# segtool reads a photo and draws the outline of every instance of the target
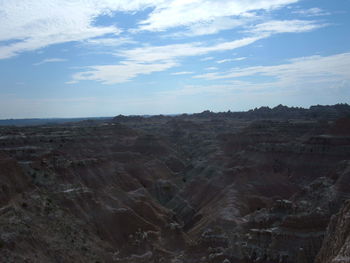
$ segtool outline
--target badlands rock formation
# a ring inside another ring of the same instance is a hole
[[[266,107],[246,112],[204,113],[189,115],[140,117],[118,116],[110,121],[97,121],[22,127],[0,127],[0,262],[119,262],[234,263],[269,262],[298,263],[313,262],[322,263],[349,262],[349,212],[350,186],[350,109],[349,105],[317,106],[306,109],[281,106],[271,109]]]

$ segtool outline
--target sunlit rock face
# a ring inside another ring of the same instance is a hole
[[[320,263],[349,262],[350,250],[350,203],[348,200],[337,214],[333,215],[328,226],[324,240],[315,262]]]
[[[350,143],[347,108],[314,108],[307,110],[279,106],[273,109],[262,108],[244,113],[214,113],[207,111],[200,114],[173,116],[133,117],[119,116],[110,121],[100,121],[26,127],[0,127],[0,262],[189,262],[242,263],[259,262],[309,263],[349,262],[348,203],[344,201],[350,198]]]

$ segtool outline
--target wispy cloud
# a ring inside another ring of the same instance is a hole
[[[164,1],[151,1],[147,0],[137,1],[129,1],[89,0],[84,1],[74,0],[33,0],[21,1],[15,0],[13,1],[1,1],[0,31],[0,59],[8,58],[16,55],[22,52],[36,50],[50,45],[74,41],[79,41],[102,36],[109,34],[116,35],[120,34],[121,30],[115,26],[95,26],[95,19],[101,15],[109,15],[116,11],[123,11],[121,12],[140,10],[148,6],[154,6]]]
[[[2,6],[2,11],[4,15],[0,16],[0,58],[8,58],[26,51],[36,50],[54,44],[76,41],[87,45],[106,48],[108,53],[114,52],[114,56],[121,58],[119,64],[88,66],[86,71],[75,73],[69,83],[84,80],[95,80],[106,84],[119,83],[129,81],[139,75],[166,70],[179,64],[181,59],[186,57],[207,55],[211,53],[232,50],[249,45],[277,33],[307,32],[325,26],[317,21],[303,20],[289,20],[281,21],[273,20],[256,24],[257,11],[270,11],[284,7],[300,0],[239,0],[235,1],[193,0],[186,1],[178,0],[145,0],[131,1],[89,0],[84,1],[76,0],[29,0],[19,3],[15,1],[5,1]],[[225,40],[215,44],[208,44],[204,42],[191,42],[158,46],[144,44],[142,46],[124,33],[122,29],[114,25],[106,26],[96,25],[96,19],[102,15],[112,15],[116,12],[134,12],[143,11],[147,8],[152,8],[145,19],[139,22],[137,30],[160,31],[176,28],[180,35],[194,36],[217,33],[222,30],[238,27],[244,28],[243,36],[239,39],[229,41]],[[39,65],[46,63],[62,62],[62,59],[52,58],[34,64]],[[243,60],[244,58],[235,58],[218,61],[218,63]],[[125,44],[134,44],[139,46],[135,48],[122,49]],[[202,61],[210,60],[212,57],[204,57]],[[251,26],[247,26],[248,21],[254,21]],[[313,10],[314,14],[320,10]]]
[[[315,84],[316,83],[328,84],[346,81],[350,81],[350,77],[348,69],[350,66],[350,53],[344,53],[330,56],[314,56],[298,58],[290,60],[285,64],[270,66],[259,66],[239,68],[235,68],[223,73],[219,72],[215,72],[198,75],[193,77],[209,80],[214,80],[227,79],[236,80],[245,77],[255,77],[259,76],[268,77],[270,80],[270,85],[281,87],[288,85],[293,86],[306,86],[311,83]]]
[[[211,56],[209,57],[205,57],[200,59],[200,61],[207,61],[212,60],[215,58]]]
[[[173,61],[164,62],[160,63],[141,63],[125,61],[120,64],[116,65],[90,66],[88,70],[83,72],[78,72],[72,76],[72,80],[66,84],[72,84],[78,81],[83,80],[92,80],[101,82],[104,84],[111,84],[122,83],[127,82],[139,75],[143,75],[167,70],[177,65],[177,63]]]
[[[179,66],[179,60],[186,57],[206,55],[213,52],[220,52],[232,50],[252,44],[259,40],[269,37],[274,34],[286,32],[290,33],[311,31],[321,26],[312,21],[290,20],[292,21],[271,21],[251,27],[248,31],[251,36],[244,37],[236,40],[223,42],[213,45],[207,45],[201,42],[195,42],[189,43],[158,46],[143,46],[132,49],[117,51],[115,55],[124,59],[122,63],[115,65],[95,66],[91,66],[87,72],[81,72],[73,75],[73,81],[84,80],[96,80],[106,84],[120,83],[128,81],[140,74],[148,74],[152,72],[166,70],[174,66]],[[111,74],[111,69],[118,69]],[[153,70],[154,65],[158,70]],[[236,58],[239,60],[243,60],[243,58]]]
[[[227,17],[232,16],[248,17],[253,15],[254,10],[269,10],[278,8],[299,1],[297,0],[252,0],[248,2],[244,0],[230,1],[231,0],[216,1],[194,0],[189,1],[175,0],[149,0],[127,1],[95,0],[82,1],[78,0],[37,0],[15,1],[2,1],[1,7],[0,26],[0,59],[12,57],[22,52],[36,50],[50,45],[74,41],[79,41],[109,35],[118,35],[123,31],[114,25],[108,26],[97,26],[95,22],[96,18],[102,15],[111,15],[116,12],[137,12],[149,7],[154,9],[146,19],[140,22],[139,30],[160,31],[179,26],[188,26],[196,34],[203,34],[203,26],[195,26],[200,22],[208,25],[212,33],[235,26],[239,21]],[[117,44],[113,40],[94,40],[96,44]]]
[[[247,24],[248,22],[254,20],[250,17],[241,17],[237,18],[225,17],[219,17],[212,20],[206,21],[202,21],[188,26],[187,29],[173,33],[168,36],[173,37],[192,37],[204,35],[208,35],[215,34],[221,31],[240,27]]]
[[[208,71],[218,70],[218,68],[216,67],[208,67],[204,69]]]
[[[324,16],[331,15],[331,13],[323,10],[323,9],[314,7],[316,8],[303,9],[299,10],[294,10],[293,13],[296,14],[303,16],[309,17],[320,16]]]
[[[129,44],[137,44],[138,42],[128,37],[113,37],[115,38],[109,37],[111,38],[100,38],[88,39],[82,42],[85,44],[93,46],[102,46],[117,47]]]
[[[204,43],[198,42],[182,44],[178,44],[159,46],[146,46],[127,50],[119,51],[116,55],[127,58],[127,60],[132,61],[150,62],[157,61],[165,61],[179,58],[184,57],[204,55],[213,52],[218,52],[222,51],[233,50],[253,43],[264,37],[262,36],[255,36],[251,37],[246,37],[238,40],[222,42],[218,44],[214,45],[207,45]]]
[[[203,43],[197,43],[179,44],[159,46],[148,46],[132,49],[119,51],[116,55],[124,58],[125,60],[116,65],[102,65],[90,66],[89,70],[77,73],[72,76],[72,81],[68,82],[70,83],[82,80],[92,80],[99,81],[105,84],[111,84],[127,82],[141,74],[149,74],[153,72],[163,71],[179,65],[179,59],[184,57],[204,55],[211,52],[216,52],[235,49],[244,46],[251,44],[260,39],[259,37],[249,37],[233,41],[225,42],[211,46],[204,45]]]
[[[255,34],[264,34],[271,35],[269,34],[288,33],[296,33],[307,32],[323,27],[327,26],[328,25],[324,23],[320,23],[316,21],[304,20],[272,20],[266,22],[255,25],[248,28],[247,31],[248,32]]]
[[[231,0],[217,1],[211,1],[195,0],[183,1],[179,0],[177,1],[169,1],[165,4],[158,5],[146,20],[140,22],[140,29],[154,31],[163,31],[163,30],[180,26],[191,26],[197,23],[209,22],[221,18],[232,16],[248,17],[254,15],[255,10],[272,10],[294,3],[298,2],[298,0],[272,0],[268,1],[258,0],[253,0],[249,1],[243,0],[229,1]]]
[[[67,61],[67,59],[59,58],[47,58],[49,59],[45,59],[39,62],[32,64],[36,66],[37,66],[47,63],[63,62]]]
[[[219,80],[225,80],[223,84],[212,84],[209,81],[207,85],[187,85],[178,89],[163,91],[159,93],[162,95],[176,97],[198,95],[208,94],[218,96],[229,96],[234,94],[241,97],[241,94],[246,94],[251,97],[255,94],[267,93],[278,98],[278,94],[289,93],[294,94],[298,93],[310,96],[316,92],[330,95],[334,93],[346,94],[350,95],[350,76],[347,69],[350,68],[350,53],[344,53],[331,56],[315,56],[296,58],[291,60],[287,63],[273,66],[262,66],[239,68],[234,68],[225,73],[209,73],[196,76],[198,78],[209,80],[215,80],[215,83]],[[265,77],[266,81],[255,81],[255,77]]]
[[[180,72],[176,72],[170,74],[172,75],[187,75],[195,73],[193,72],[187,71],[184,71]]]
[[[247,59],[247,57],[237,57],[239,58],[225,59],[217,61],[215,62],[219,64],[230,62],[237,61],[241,61]]]

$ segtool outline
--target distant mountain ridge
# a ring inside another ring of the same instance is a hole
[[[84,121],[106,121],[113,120],[113,122],[130,122],[141,121],[147,118],[170,118],[183,117],[185,116],[189,118],[193,117],[196,118],[227,118],[250,119],[296,119],[300,118],[315,119],[336,119],[344,117],[350,117],[350,105],[346,103],[330,105],[316,105],[309,108],[295,107],[289,107],[281,104],[275,107],[271,108],[267,106],[264,106],[246,111],[236,112],[229,111],[225,112],[214,112],[207,110],[200,113],[186,114],[148,115],[119,115],[115,117],[93,117],[71,118],[40,118],[18,119],[6,119],[0,120],[0,126],[26,126],[49,125],[68,123],[72,123]]]
[[[281,104],[272,108],[265,106],[262,107],[240,112],[233,112],[229,111],[225,112],[217,112],[217,113],[207,110],[200,113],[172,115],[162,115],[146,116],[148,117],[137,115],[129,116],[119,115],[113,118],[113,122],[118,122],[141,121],[147,118],[180,118],[184,117],[191,118],[214,118],[212,119],[222,118],[255,119],[321,119],[331,119],[335,120],[344,117],[350,117],[350,105],[346,104],[324,105],[318,105],[312,106],[308,109],[299,107],[290,107],[282,105]]]
[[[342,117],[350,116],[350,105],[346,104],[326,105],[325,106],[321,105],[312,106],[308,109],[299,107],[291,107],[285,106],[281,104],[273,108],[271,108],[266,106],[258,108],[243,112],[226,112],[214,113],[209,111],[205,111],[196,115],[197,117],[204,116],[218,116],[227,117],[246,118],[250,119],[252,118],[256,119],[269,118],[276,119],[280,118],[284,119],[289,118],[302,118],[321,119],[325,118],[330,119],[336,119]]]

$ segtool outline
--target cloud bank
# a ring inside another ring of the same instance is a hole
[[[146,19],[139,22],[139,27],[134,30],[160,31],[179,26],[186,26],[196,34],[203,34],[203,26],[211,25],[210,33],[236,26],[243,22],[230,18],[230,16],[243,17],[249,17],[254,16],[254,10],[272,10],[299,1],[297,0],[240,0],[234,1],[226,0],[220,1],[210,0],[134,0],[130,1],[116,0],[0,0],[0,59],[8,58],[19,54],[23,52],[30,51],[56,44],[74,41],[80,41],[103,36],[110,34],[119,35],[123,30],[114,25],[106,26],[95,26],[96,19],[102,15],[112,15],[116,13],[127,13],[143,11],[148,7],[152,10]],[[103,44],[111,44],[116,42],[109,40],[99,41]]]

